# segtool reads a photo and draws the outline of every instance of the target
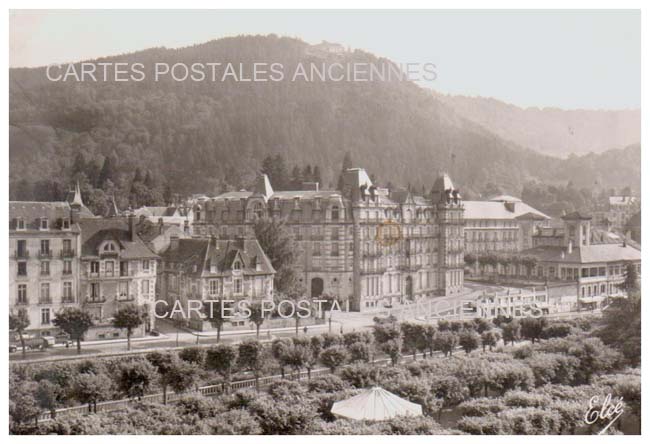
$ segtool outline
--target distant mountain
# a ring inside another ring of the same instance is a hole
[[[572,154],[600,153],[613,148],[623,148],[629,145],[640,143],[640,110],[565,110],[554,108],[522,108],[491,98],[443,95],[434,92],[437,99],[448,105],[463,117],[477,123],[500,137],[541,153],[565,158]]]
[[[282,154],[290,166],[318,165],[325,187],[335,186],[345,152],[350,152],[354,166],[364,166],[382,185],[391,184],[429,190],[439,170],[447,170],[469,198],[493,188],[518,195],[529,180],[567,182],[588,171],[600,178],[601,186],[618,188],[622,179],[635,184],[638,176],[626,156],[622,166],[633,168],[621,177],[612,173],[619,160],[616,155],[606,163],[597,157],[587,159],[594,169],[586,170],[580,161],[565,162],[518,144],[473,121],[446,99],[408,82],[270,82],[262,83],[222,82],[176,82],[167,78],[154,83],[151,72],[142,82],[51,82],[46,79],[44,68],[10,69],[10,194],[13,199],[42,199],[59,197],[74,179],[81,179],[84,193],[100,200],[113,193],[121,206],[128,205],[134,192],[144,194],[142,185],[155,190],[149,200],[158,202],[163,194],[215,193],[250,186],[266,154]],[[253,62],[280,62],[290,73],[299,62],[391,63],[362,51],[335,53],[320,50],[300,40],[269,35],[227,38],[180,49],[157,48],[126,55],[103,58],[102,62],[140,62],[150,68],[156,63],[230,62],[251,67]]]

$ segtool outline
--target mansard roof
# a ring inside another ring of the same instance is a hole
[[[110,218],[98,218],[82,219],[80,222],[82,237],[82,256],[88,256],[93,257],[98,256],[98,250],[100,245],[107,240],[113,240],[119,243],[120,247],[120,257],[126,259],[155,259],[159,257],[137,236],[132,240],[129,226],[128,219],[124,217],[114,217]]]
[[[247,275],[256,274],[274,274],[275,270],[256,239],[239,239],[231,240],[200,238],[202,239],[194,238],[190,239],[179,239],[176,247],[170,246],[161,256],[163,261],[180,264],[186,272],[200,275],[207,274],[226,274],[232,272],[234,260],[240,258],[242,265],[242,272]],[[217,271],[212,271],[213,265]]]
[[[17,225],[17,219],[23,219],[25,226],[25,230],[40,230],[40,219],[47,218],[49,222],[49,230],[56,230],[62,228],[62,223],[64,219],[71,220],[71,208],[69,202],[42,202],[20,201],[9,201],[9,208],[10,230],[15,230]],[[79,225],[71,223],[71,231],[79,231]]]

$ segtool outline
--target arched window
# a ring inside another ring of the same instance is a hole
[[[233,269],[236,270],[241,270],[241,262],[238,260],[233,263]]]
[[[253,206],[253,214],[255,218],[262,218],[264,214],[264,210],[263,206],[261,202],[256,202]]]

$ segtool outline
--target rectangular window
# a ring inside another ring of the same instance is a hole
[[[63,219],[62,226],[64,230],[66,230],[70,229],[70,220],[68,219]]]
[[[18,286],[17,303],[20,304],[27,304],[27,285],[25,284],[19,284]]]
[[[48,283],[41,283],[40,288],[40,303],[51,303],[50,294],[50,284]]]
[[[74,300],[72,290],[72,282],[64,282],[63,285],[63,301],[66,302],[71,302]]]
[[[100,284],[98,283],[91,283],[90,290],[90,299],[95,301],[100,300]]]
[[[90,264],[90,273],[93,274],[99,274],[100,264],[98,261],[92,261]]]
[[[142,261],[143,271],[148,272],[149,270],[150,265],[150,261],[148,260],[144,260]]]
[[[332,244],[332,247],[331,256],[339,256],[339,246],[337,242],[336,242]]]
[[[320,256],[321,252],[320,251],[320,243],[318,242],[314,242],[313,245],[312,255],[315,256]]]
[[[48,261],[42,261],[40,264],[40,271],[41,275],[49,275],[50,273],[50,262]]]
[[[209,294],[212,296],[217,295],[218,291],[218,283],[219,281],[215,279],[213,279],[209,281]]]
[[[240,279],[234,279],[233,283],[234,287],[234,292],[235,294],[239,294],[242,293],[242,280]]]
[[[120,281],[119,286],[119,295],[121,299],[128,299],[129,295],[129,282],[127,281]]]
[[[40,253],[43,255],[48,255],[50,250],[50,244],[49,240],[45,239],[44,239],[40,241]]]
[[[68,254],[72,252],[72,241],[69,239],[64,239],[63,242],[63,250],[64,254]]]
[[[17,273],[18,276],[27,276],[27,263],[25,262],[18,262],[18,266]]]
[[[120,276],[125,277],[123,276],[128,276],[128,262],[126,261],[121,261],[120,264]]]
[[[16,224],[16,229],[19,230],[24,230],[25,228],[25,223],[23,219],[17,219]]]
[[[64,260],[63,263],[63,274],[72,274],[72,261],[70,260]]]
[[[149,280],[143,280],[142,283],[142,292],[144,295],[148,295],[149,293]]]
[[[114,262],[112,261],[106,261],[105,264],[105,275],[109,277],[112,277],[114,274]]]
[[[41,219],[41,221],[40,226],[41,230],[47,230],[49,227],[48,219]]]
[[[23,258],[27,257],[27,247],[26,240],[17,240],[17,249],[16,253],[19,258]]]
[[[41,325],[50,325],[50,320],[51,322],[50,315],[50,308],[42,308],[41,311]]]

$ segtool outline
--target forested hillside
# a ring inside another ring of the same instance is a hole
[[[566,110],[554,108],[522,108],[491,98],[442,95],[433,93],[437,98],[451,107],[462,116],[481,125],[499,136],[542,153],[564,158],[572,154],[579,155],[591,153],[600,153],[612,149],[639,143],[641,131],[640,110]]]
[[[535,179],[563,183],[577,178],[583,185],[597,180],[602,187],[638,186],[640,149],[632,147],[621,154],[587,157],[588,169],[579,158],[565,162],[516,145],[463,118],[428,91],[408,82],[196,82],[152,81],[153,75],[141,82],[48,82],[44,68],[10,70],[10,198],[45,200],[61,198],[74,180],[81,180],[84,198],[100,210],[107,196],[114,194],[120,207],[164,202],[173,194],[214,193],[249,186],[267,155],[281,155],[286,161],[288,171],[317,166],[324,187],[335,187],[345,153],[350,153],[353,165],[366,167],[381,183],[430,189],[438,170],[447,170],[469,197],[478,196],[491,187],[519,195],[525,183]],[[181,49],[156,48],[132,54],[110,57],[101,61],[139,62],[152,67],[154,63],[239,62],[250,65],[254,62],[280,62],[289,70],[299,62],[380,62],[372,55],[359,51],[340,54],[318,53],[301,40],[271,36],[237,36]]]

